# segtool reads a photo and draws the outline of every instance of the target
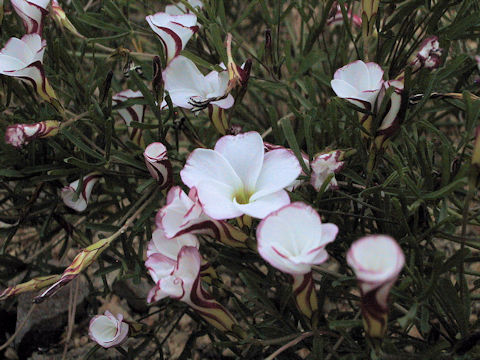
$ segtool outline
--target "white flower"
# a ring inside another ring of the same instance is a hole
[[[85,177],[84,176],[82,189],[77,198],[76,192],[79,185],[79,180],[74,181],[70,185],[63,188],[61,192],[61,196],[63,201],[65,205],[79,212],[81,212],[85,210],[87,206],[91,193],[95,184],[99,180],[100,176],[94,174],[90,174]]]
[[[147,146],[144,152],[144,157],[147,168],[154,179],[159,183],[160,187],[166,187],[172,183],[172,166],[170,160],[168,160],[167,151],[166,147],[162,143],[158,142],[154,142]]]
[[[97,315],[91,319],[89,327],[89,337],[94,341],[104,348],[108,348],[120,345],[122,343],[126,340],[128,335],[129,325],[123,321],[123,315],[119,313],[116,317],[107,310],[104,315]]]
[[[190,13],[190,10],[182,3],[176,3],[178,4],[171,5],[167,5],[165,9],[165,12],[170,15],[179,15],[187,13]],[[188,0],[189,5],[193,8],[197,10],[201,10],[203,7],[203,2],[199,0]]]
[[[125,108],[118,108],[117,110],[119,114],[129,127],[132,121],[143,123],[146,106],[145,104],[135,104]],[[112,100],[116,106],[120,105],[121,103],[131,99],[143,99],[144,97],[140,91],[135,91],[128,89],[113,95]]]
[[[346,99],[355,105],[363,108],[367,110],[372,110],[383,82],[382,78],[384,72],[378,64],[371,62],[366,64],[362,61],[358,60],[347,65],[337,70],[331,83],[332,88],[338,97]]]
[[[218,220],[233,218],[246,214],[258,218],[262,218],[283,206],[290,203],[289,194],[283,189],[291,185],[301,172],[300,164],[296,158],[290,151],[283,149],[273,150],[265,154],[263,140],[258,132],[249,132],[234,136],[230,135],[222,137],[217,141],[214,150],[206,149],[197,149],[191,153],[181,173],[182,180],[190,188],[196,187],[199,199],[206,214],[212,218]]]
[[[44,16],[48,13],[47,7],[48,7],[50,0],[11,0],[11,3],[15,11],[21,18],[25,26],[27,34],[35,33],[40,35],[42,32]]]
[[[8,76],[16,77],[25,82],[32,84],[41,97],[48,101],[56,99],[55,94],[45,76],[45,72],[43,66],[43,57],[46,46],[46,41],[41,39],[40,35],[34,34],[23,35],[22,39],[14,38],[10,38],[5,45],[0,51],[0,74]]]
[[[203,213],[203,209],[198,201],[197,192],[195,188],[193,188],[188,196],[180,187],[176,186],[171,188],[167,196],[167,202],[165,206],[158,211],[156,218],[156,224],[164,230],[167,237],[172,238],[194,226],[212,220]]]
[[[147,299],[148,302],[157,301],[167,297],[171,297],[185,302],[190,304],[192,289],[195,283],[200,286],[197,280],[200,274],[201,260],[201,256],[196,246],[183,246],[179,252],[176,261],[172,262],[170,258],[164,257],[161,261],[157,255],[155,262],[155,258],[149,257],[145,263],[152,277],[157,284],[150,292]]]
[[[334,224],[328,223],[322,225],[320,217],[314,209],[303,203],[297,202],[288,205],[272,213],[262,220],[257,229],[258,252],[263,258],[273,266],[283,272],[293,275],[298,275],[310,273],[312,265],[320,264],[327,260],[328,254],[325,249],[326,245],[334,240],[338,232],[338,227]]]
[[[227,93],[229,78],[227,70],[222,72],[213,71],[204,76],[192,61],[183,56],[178,56],[168,64],[167,68],[163,71],[163,77],[165,85],[165,89],[169,92],[173,105],[184,108],[196,110],[206,108],[209,104],[216,105],[221,108],[226,109],[232,107],[234,103],[234,99],[232,95]]]
[[[179,55],[180,53],[185,47],[190,38],[198,31],[197,18],[195,14],[170,15],[167,13],[160,12],[153,15],[147,15],[146,20],[152,29],[158,36],[164,47],[166,53],[167,63]]]
[[[162,229],[158,229],[153,232],[151,241],[149,242],[147,250],[147,260],[145,261],[145,265],[155,283],[157,283],[163,278],[171,275],[177,263],[177,259],[181,249],[185,246],[192,246],[198,249],[199,245],[198,240],[194,235],[187,234],[170,239],[166,237]],[[154,292],[150,293],[153,297]]]
[[[354,271],[359,281],[366,284],[365,290],[371,290],[391,281],[395,281],[403,266],[405,261],[404,255],[400,247],[394,239],[385,235],[371,235],[361,238],[353,243],[347,254],[347,262]]]
[[[338,150],[327,153],[319,154],[315,156],[310,165],[312,170],[310,181],[311,185],[318,191],[320,190],[323,184],[330,175],[339,172],[343,168],[344,162],[339,160],[342,154],[342,152]],[[331,188],[336,190],[337,186],[337,182],[334,175],[330,182],[326,188],[327,189]]]

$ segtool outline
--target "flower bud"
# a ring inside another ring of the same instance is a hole
[[[144,152],[145,163],[152,177],[158,182],[160,187],[163,188],[170,186],[172,184],[173,180],[172,168],[170,160],[168,160],[167,151],[166,147],[160,142],[156,142],[147,146]]]
[[[438,38],[435,36],[431,36],[423,41],[420,46],[415,58],[411,63],[412,68],[412,72],[416,72],[422,68],[431,69],[435,69],[440,66],[441,58],[443,51],[439,46]]]
[[[0,293],[0,300],[4,300],[9,298],[26,292],[30,292],[39,290],[54,283],[60,279],[60,275],[48,275],[50,276],[45,276],[34,278],[29,281],[10,287],[9,287]]]
[[[57,0],[52,0],[51,7],[52,13],[54,20],[60,27],[64,27],[74,35],[83,38],[83,34],[82,36],[75,27],[70,21],[67,17],[64,11],[60,6]]]
[[[34,303],[40,303],[52,296],[61,288],[69,283],[73,280],[84,270],[93,263],[110,244],[115,239],[110,237],[100,240],[84,249],[75,257],[73,261],[65,270],[58,281],[57,281],[41,294],[34,299]]]
[[[385,140],[392,136],[398,129],[405,110],[402,106],[402,95],[404,88],[403,81],[395,80],[385,81],[379,94],[377,101],[377,111],[379,111],[389,86],[394,88],[394,90],[391,94],[387,104],[387,111],[376,115],[382,117],[380,125],[376,131],[377,136],[375,139],[376,148],[380,150],[385,143]]]
[[[123,321],[123,315],[119,313],[116,317],[107,310],[104,315],[97,315],[91,319],[89,327],[89,337],[102,347],[107,348],[118,346],[122,344],[127,339],[129,330],[129,325]]]
[[[15,147],[19,148],[27,144],[31,141],[38,138],[44,138],[54,136],[58,134],[60,123],[59,121],[49,120],[33,124],[17,124],[8,126],[5,133],[5,139],[6,143],[10,144]]]

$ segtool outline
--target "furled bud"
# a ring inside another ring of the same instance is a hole
[[[82,36],[75,27],[70,21],[67,17],[64,11],[60,6],[57,0],[52,0],[51,5],[51,10],[54,20],[60,27],[64,27],[74,35],[83,38],[83,34]]]
[[[60,279],[60,275],[50,275],[48,276],[36,277],[24,283],[19,284],[11,287],[9,287],[0,293],[0,301],[23,293],[35,291],[39,290],[54,283]]]
[[[170,160],[168,159],[166,147],[160,142],[156,142],[147,146],[144,153],[144,157],[147,168],[154,179],[158,182],[160,187],[163,188],[170,186],[172,184],[173,180],[172,168]]]
[[[432,36],[427,38],[421,43],[418,51],[415,58],[411,63],[412,68],[412,72],[416,72],[422,68],[431,69],[435,69],[439,67],[441,62],[441,58],[443,51],[439,46],[438,38],[436,36]]]
[[[114,239],[112,236],[98,241],[84,249],[75,257],[73,261],[65,270],[58,281],[57,281],[41,294],[34,299],[34,303],[40,303],[52,296],[61,288],[69,283],[77,277],[83,271],[95,261]]]
[[[27,144],[31,141],[38,138],[44,138],[54,136],[58,134],[60,123],[59,121],[49,120],[33,124],[17,124],[8,126],[5,133],[5,139],[6,143],[10,144],[15,147],[19,148]]]
[[[26,29],[26,34],[36,34],[41,35],[42,32],[44,19],[48,12],[47,7],[50,1],[51,0],[11,0],[11,3],[15,11],[22,20]]]
[[[472,165],[476,166],[476,167],[480,168],[480,126],[477,126],[475,133],[476,139],[475,138],[474,150],[472,155],[472,159],[471,161]]]

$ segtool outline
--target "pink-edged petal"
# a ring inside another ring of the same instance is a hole
[[[253,217],[262,219],[268,215],[272,212],[277,210],[282,207],[290,203],[290,199],[288,194],[285,190],[281,190],[274,193],[268,194],[262,197],[256,198],[254,201],[250,200],[250,202],[246,204],[240,204],[235,201],[234,204],[239,211],[244,213]]]
[[[302,170],[299,162],[293,153],[286,149],[278,149],[267,152],[264,157],[263,166],[257,181],[255,188],[255,192],[249,200],[253,202],[269,194],[275,193],[282,189],[283,189],[292,184],[300,174]]]
[[[247,193],[251,193],[254,191],[256,183],[261,171],[264,157],[264,148],[263,141],[259,133],[255,132],[250,132],[234,136],[230,135],[224,136],[217,141],[214,150],[222,155],[227,160],[241,180]]]
[[[394,239],[385,235],[370,235],[355,241],[352,245],[347,254],[347,263],[355,271],[356,275],[359,280],[371,283],[381,283],[390,281],[396,277],[399,273],[404,264],[405,260],[404,255],[401,249]]]
[[[242,187],[242,182],[228,161],[219,153],[213,150],[205,149],[195,149],[190,155],[185,166],[180,173],[183,182],[190,188],[194,187],[198,188],[198,184],[203,183],[207,183],[214,180],[219,183],[224,184],[223,188],[227,187],[232,189],[234,191]],[[204,203],[200,194],[200,189],[198,189],[201,202]]]

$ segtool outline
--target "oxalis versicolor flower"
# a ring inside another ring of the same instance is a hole
[[[160,187],[163,188],[167,187],[172,184],[173,180],[172,166],[170,160],[168,159],[166,146],[159,142],[154,142],[147,146],[144,152],[144,157],[147,168],[154,179],[158,182]]]
[[[438,37],[432,36],[427,38],[420,44],[419,49],[414,60],[410,64],[415,72],[422,68],[431,69],[437,69],[440,65],[443,49],[439,47]]]
[[[330,26],[343,25],[344,23],[343,14],[341,8],[339,4],[338,4],[332,8],[331,14],[327,21],[327,25]],[[361,27],[362,25],[362,19],[359,15],[354,14],[351,8],[347,11],[346,7],[345,10],[347,13],[348,19],[357,27]]]
[[[331,83],[332,88],[338,97],[345,99],[355,105],[368,111],[373,111],[379,93],[382,87],[383,81],[383,71],[379,65],[372,62],[368,63],[358,60],[347,65],[337,70]],[[360,122],[367,131],[370,131],[372,116],[367,114],[360,114]],[[366,135],[362,133],[363,137]]]
[[[33,33],[41,35],[43,27],[44,16],[48,14],[47,6],[48,7],[50,0],[11,0],[11,3],[15,11],[19,16],[22,20],[25,26],[27,35]]]
[[[312,171],[310,181],[311,184],[318,192],[322,187],[327,178],[333,174],[333,176],[328,184],[325,189],[337,189],[338,187],[334,174],[338,173],[342,169],[344,165],[344,161],[341,161],[343,156],[343,152],[339,150],[337,150],[326,153],[319,154],[315,156],[310,164]]]
[[[164,12],[160,12],[153,15],[147,15],[146,20],[152,29],[159,38],[163,45],[166,55],[167,63],[179,55],[180,53],[185,47],[190,38],[198,31],[197,18],[195,14],[170,15]]]
[[[100,178],[100,176],[95,174],[90,174],[83,178],[82,188],[79,194],[77,196],[77,191],[80,181],[81,180],[77,180],[71,183],[67,186],[62,189],[61,194],[62,199],[65,205],[79,212],[84,211],[87,207],[90,196],[92,191],[95,184]]]
[[[187,13],[190,13],[190,10],[185,4],[181,3],[177,3],[173,5],[167,5],[165,8],[165,12],[170,15],[179,15]],[[194,9],[197,10],[201,10],[203,7],[203,2],[199,0],[188,0],[188,4]]]
[[[311,267],[325,262],[329,256],[324,247],[329,243],[334,241],[338,232],[338,226],[330,223],[322,224],[320,217],[312,207],[300,202],[296,202],[285,206],[269,215],[261,221],[257,229],[258,251],[262,258],[276,268],[285,273],[292,275],[294,280],[293,288],[296,304],[304,315],[311,319],[314,312],[318,310],[318,305],[312,276]]]
[[[378,64],[371,62],[365,63],[359,59],[337,70],[331,83],[332,88],[338,97],[345,99],[357,106],[367,110],[373,110],[379,92],[383,83],[383,76],[384,72]]]
[[[145,264],[156,285],[151,291],[148,297],[148,302],[157,301],[166,297],[170,297],[184,302],[194,309],[203,318],[213,326],[224,332],[232,332],[236,331],[236,322],[233,316],[220,304],[211,297],[202,287],[200,279],[201,263],[201,256],[196,246],[183,246],[178,253],[178,258],[174,261],[163,253],[155,257],[152,253]],[[166,241],[172,241],[172,238]],[[175,243],[173,246],[178,247]]]
[[[301,169],[299,162],[291,152],[285,149],[272,150],[265,154],[263,140],[258,132],[250,132],[234,136],[230,135],[222,137],[217,141],[214,150],[206,149],[197,149],[192,152],[180,174],[183,181],[189,188],[195,187],[198,192],[198,197],[206,214],[213,219],[220,220],[234,218],[245,214],[258,218],[262,218],[290,202],[289,194],[284,190],[300,175]]]
[[[123,321],[123,315],[121,314],[114,315],[107,310],[103,315],[96,315],[91,319],[89,327],[89,337],[102,347],[107,348],[118,346],[122,344],[128,337],[129,325]]]
[[[386,111],[384,114],[377,114],[383,118],[382,119],[380,125],[376,130],[375,146],[379,149],[385,144],[385,140],[392,136],[396,132],[400,125],[402,111],[402,95],[404,88],[403,81],[397,80],[393,80],[389,81],[385,81],[379,94],[377,102],[377,112],[380,111],[380,108],[387,91],[392,86],[394,90],[391,94],[387,104]]]
[[[55,22],[60,26],[65,28],[70,31],[74,35],[79,37],[83,37],[74,26],[67,17],[64,11],[56,0],[52,0],[51,4],[52,14]]]
[[[187,109],[192,109],[197,111],[205,108],[209,105],[215,105],[223,109],[227,109],[233,106],[234,102],[233,96],[227,93],[229,78],[228,71],[223,71],[219,72],[213,71],[206,75],[203,75],[192,61],[183,56],[178,56],[171,61],[163,72],[163,77],[165,88],[169,93],[172,100],[173,105]]]
[[[29,34],[24,36],[20,39],[16,38],[10,38],[5,45],[0,51],[0,74],[8,76],[16,77],[25,82],[31,83],[39,95],[45,100],[51,103],[57,107],[61,107],[51,86],[46,78],[43,65],[43,57],[46,46],[46,41],[41,39],[39,35],[35,34]]]
[[[27,144],[31,141],[38,138],[44,138],[57,135],[58,134],[60,123],[59,121],[49,120],[33,124],[16,124],[8,126],[5,133],[5,142],[15,147],[19,148]]]
[[[347,254],[347,262],[354,271],[357,278],[361,294],[361,305],[365,330],[369,336],[378,338],[383,336],[386,330],[388,310],[388,298],[389,292],[396,280],[405,262],[404,255],[401,249],[394,239],[388,236],[382,235],[372,235],[361,238],[353,243]]]
[[[113,103],[117,106],[117,111],[122,118],[125,122],[128,127],[130,127],[132,121],[139,123],[143,123],[146,109],[146,104],[134,104],[126,107],[122,107],[122,103],[126,101],[136,99],[143,100],[144,98],[140,91],[135,91],[128,89],[114,95],[112,98]],[[129,129],[130,139],[135,143],[140,146],[144,146],[142,133],[142,129],[136,127]]]
[[[198,199],[196,188],[192,188],[188,196],[180,187],[176,186],[171,188],[167,196],[167,202],[165,206],[159,210],[156,216],[156,223],[157,227],[162,228],[168,238],[176,237],[185,234],[205,234],[229,246],[242,248],[246,247],[247,235],[237,228],[226,222],[212,219],[205,214],[201,205]]]

